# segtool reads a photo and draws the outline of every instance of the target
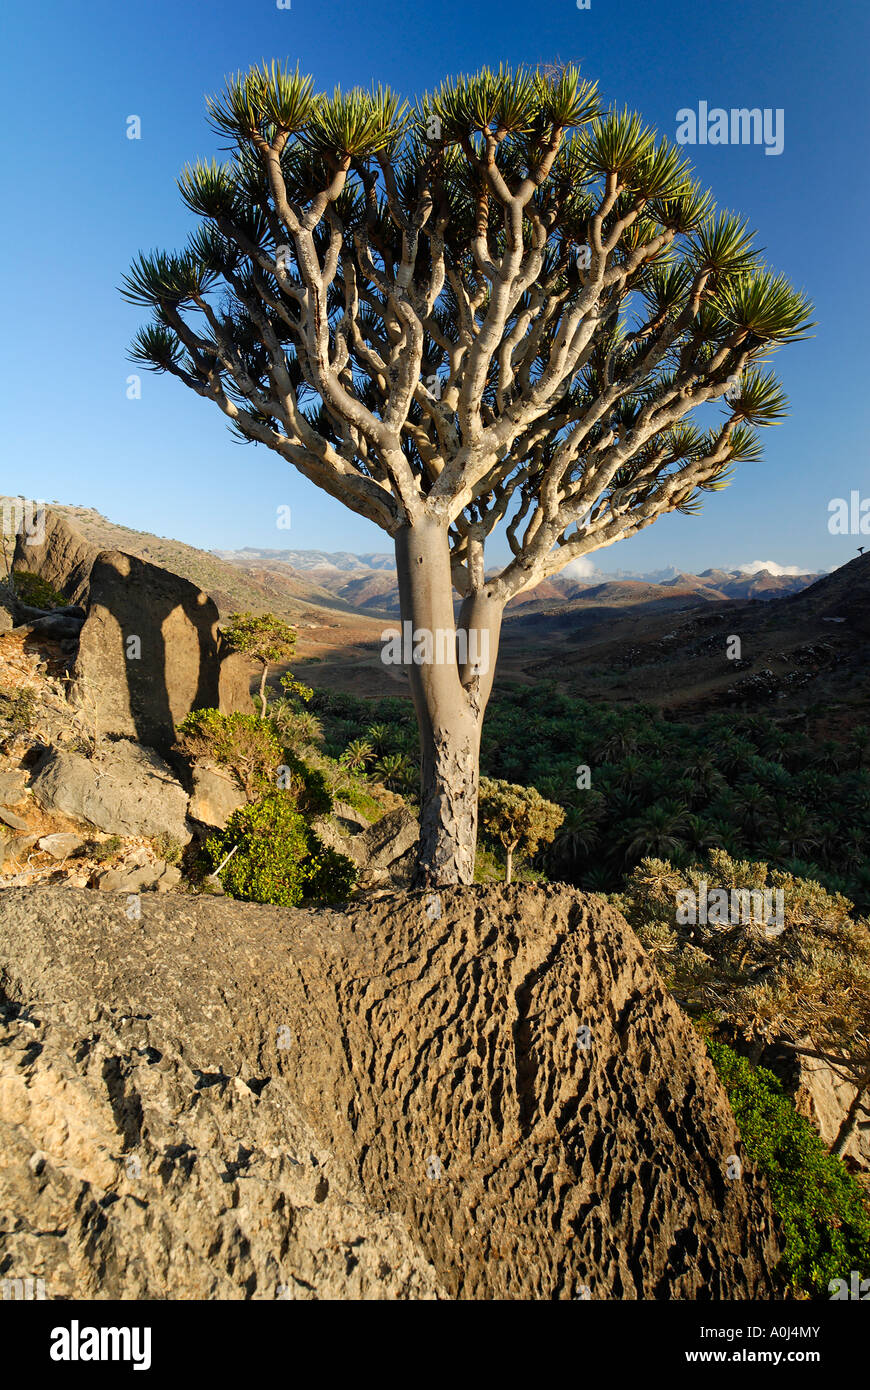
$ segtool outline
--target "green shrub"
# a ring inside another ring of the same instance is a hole
[[[253,714],[236,713],[225,715],[215,709],[193,710],[178,727],[178,747],[186,754],[211,760],[231,769],[249,800],[276,784],[277,770],[283,760],[283,751],[280,740],[270,723]]]
[[[12,580],[16,597],[21,603],[35,608],[50,609],[67,606],[67,599],[45,580],[32,572],[24,571],[15,571],[12,576]]]
[[[29,731],[36,719],[36,699],[33,691],[26,688],[16,690],[0,691],[0,722],[6,726],[6,731],[12,735]]]
[[[164,831],[159,834],[151,841],[156,854],[168,864],[176,865],[181,862],[183,852],[182,847],[172,835]]]
[[[239,846],[221,873],[221,881],[227,893],[243,900],[294,906],[305,898],[323,902],[340,902],[347,899],[356,881],[357,871],[351,860],[322,845],[317,836],[288,796],[278,792],[270,792],[258,801],[241,808],[232,814],[222,834],[209,837],[205,847],[215,869],[234,846]]]
[[[859,1185],[849,1174],[840,1160],[829,1153],[808,1121],[798,1115],[777,1078],[765,1068],[756,1068],[724,1043],[708,1038],[706,1045],[725,1089],[749,1159],[768,1180],[773,1206],[785,1242],[780,1270],[794,1291],[826,1296],[830,1279],[849,1278],[851,1270],[870,1272],[870,1216]]]
[[[119,835],[113,834],[103,841],[92,839],[87,840],[76,853],[75,857],[89,858],[99,863],[111,858],[121,850],[123,842]]]

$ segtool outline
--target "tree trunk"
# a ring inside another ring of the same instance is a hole
[[[417,717],[421,750],[421,801],[420,838],[415,886],[432,886],[473,882],[476,843],[480,737],[483,715],[491,689],[499,636],[502,606],[485,588],[463,600],[458,622],[455,617],[447,529],[443,523],[427,519],[399,530],[395,543],[400,596],[403,662],[408,672]]]
[[[509,844],[506,848],[506,859],[505,884],[511,884],[512,880],[512,868],[513,846]]]
[[[833,1155],[841,1156],[855,1127],[870,1080],[870,1071],[862,1078],[857,1078],[857,1086],[856,1093],[844,1117],[830,1151]]]
[[[268,664],[264,663],[261,678],[259,690],[261,704],[260,707],[260,719],[265,718],[266,702],[266,683],[268,668]]]

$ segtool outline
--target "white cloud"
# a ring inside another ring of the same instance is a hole
[[[591,578],[598,574],[594,561],[589,557],[579,557],[566,565],[560,572],[562,576],[573,579]]]
[[[798,576],[807,572],[796,566],[783,566],[773,561],[755,561],[750,563],[737,566],[738,572],[750,575],[756,574],[762,571],[767,571],[776,576]]]

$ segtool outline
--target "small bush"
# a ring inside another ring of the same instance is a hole
[[[232,814],[223,833],[208,838],[205,848],[215,869],[235,845],[239,847],[221,872],[221,882],[230,896],[249,901],[294,906],[305,898],[325,902],[346,901],[356,881],[357,871],[352,861],[324,846],[287,795],[271,792],[258,801],[241,808]]]
[[[26,571],[15,571],[11,576],[16,598],[21,603],[34,608],[51,609],[67,606],[67,599],[45,580],[33,573]]]
[[[795,1291],[813,1295],[826,1295],[830,1279],[849,1278],[851,1270],[870,1271],[870,1217],[859,1186],[838,1158],[828,1153],[809,1122],[798,1115],[774,1074],[763,1068],[756,1068],[724,1043],[708,1038],[707,1046],[726,1092],[750,1160],[768,1180],[773,1207],[786,1244],[779,1269]]]
[[[164,830],[151,841],[156,854],[167,863],[173,865],[180,864],[182,857],[182,847],[174,837]]]
[[[121,850],[123,842],[119,835],[111,835],[104,841],[92,839],[88,840],[79,848],[74,857],[88,858],[100,863],[111,858]]]
[[[30,731],[36,719],[36,700],[33,690],[26,689],[0,691],[0,722],[6,726],[6,733],[13,735]]]
[[[235,713],[226,716],[214,708],[192,711],[178,727],[178,745],[182,752],[194,757],[202,757],[227,767],[233,772],[249,800],[270,787],[275,788],[278,767],[283,763],[283,752],[281,743],[270,723],[253,714]]]

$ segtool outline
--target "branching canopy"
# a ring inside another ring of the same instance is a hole
[[[411,108],[387,89],[316,94],[311,79],[274,62],[236,76],[209,106],[212,124],[230,143],[228,162],[188,165],[179,178],[180,195],[201,222],[181,253],[140,255],[123,282],[127,299],[153,307],[154,320],[137,334],[132,356],[216,402],[241,438],[274,448],[312,482],[391,533],[426,516],[449,526],[454,584],[463,596],[481,590],[505,600],[583,555],[637,532],[665,512],[696,510],[703,493],[726,485],[732,464],[760,457],[757,429],[781,419],[787,406],[777,380],[760,365],[778,345],[807,335],[808,301],[765,265],[743,220],[715,209],[677,150],[627,111],[601,109],[597,90],[570,65],[553,72],[502,69],[447,81]],[[498,575],[484,572],[484,541],[503,522],[512,558]],[[724,419],[703,430],[685,417],[726,394]]]

